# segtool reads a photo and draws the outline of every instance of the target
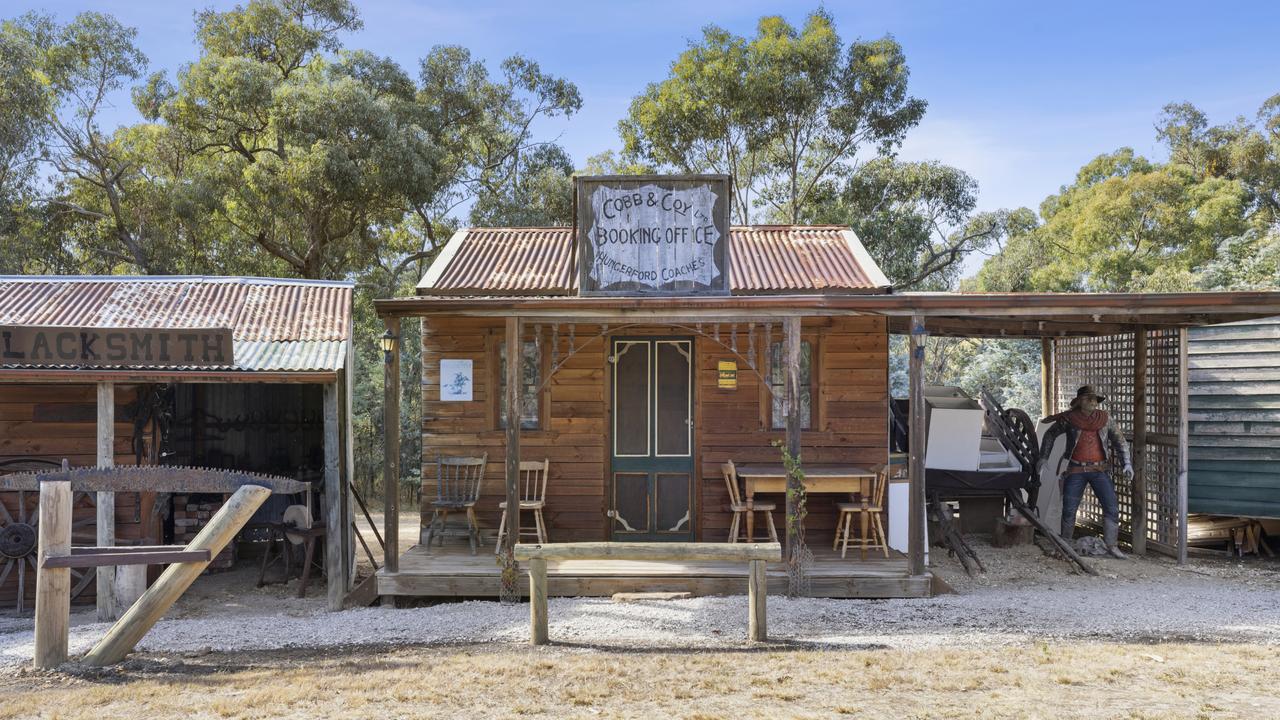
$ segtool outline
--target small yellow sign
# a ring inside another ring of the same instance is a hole
[[[738,371],[736,361],[719,361],[718,366],[718,387],[721,389],[737,389],[737,375]]]

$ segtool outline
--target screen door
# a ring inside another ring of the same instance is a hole
[[[612,538],[616,540],[692,540],[693,446],[693,381],[692,340],[685,338],[614,338],[611,344],[611,497],[610,510]]]

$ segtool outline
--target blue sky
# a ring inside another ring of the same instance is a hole
[[[1215,123],[1254,113],[1263,100],[1280,90],[1280,3],[1264,2],[979,2],[826,2],[845,40],[893,34],[903,46],[911,72],[911,93],[930,102],[925,119],[909,136],[899,155],[907,159],[936,159],[964,169],[979,180],[981,209],[1037,205],[1095,155],[1124,145],[1159,158],[1153,127],[1164,103],[1189,99],[1204,109]],[[644,84],[663,78],[672,59],[711,22],[748,36],[761,15],[780,14],[797,24],[818,4],[748,0],[647,0],[643,2],[529,2],[358,0],[365,28],[345,38],[346,44],[390,56],[412,72],[430,46],[459,43],[495,67],[504,56],[520,52],[579,85],[585,104],[580,115],[548,127],[579,163],[589,155],[617,146],[616,123]],[[41,9],[66,20],[85,8],[108,12],[139,31],[138,43],[156,69],[173,70],[194,58],[192,11],[197,8],[235,6],[235,2],[151,2],[147,0],[10,0],[0,17]],[[118,101],[120,121],[135,120],[126,96]]]

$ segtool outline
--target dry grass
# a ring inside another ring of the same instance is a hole
[[[538,649],[510,646],[368,649],[310,654],[211,655],[192,659],[156,657],[133,661],[121,671],[72,677],[32,672],[0,679],[5,718],[185,718],[616,717],[747,718],[860,716],[864,717],[1051,718],[1259,718],[1280,716],[1273,672],[1280,657],[1280,647],[1256,645],[1056,643],[1042,646],[909,651],[878,649],[848,651],[777,648],[733,652],[623,651],[562,646]]]

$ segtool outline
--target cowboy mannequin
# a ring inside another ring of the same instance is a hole
[[[1057,437],[1063,433],[1067,435],[1066,449],[1059,464],[1062,501],[1061,536],[1068,541],[1072,539],[1077,511],[1086,485],[1090,486],[1104,513],[1104,541],[1109,553],[1116,558],[1125,557],[1118,547],[1119,520],[1117,495],[1110,474],[1112,451],[1122,464],[1126,478],[1132,479],[1133,471],[1127,446],[1123,437],[1107,413],[1098,408],[1106,397],[1097,394],[1092,386],[1080,387],[1071,404],[1071,410],[1045,418],[1040,422],[1053,423],[1041,442],[1041,452],[1037,464],[1037,473],[1049,457]],[[1062,461],[1067,461],[1066,470],[1062,473]]]

